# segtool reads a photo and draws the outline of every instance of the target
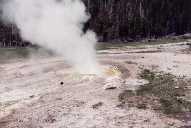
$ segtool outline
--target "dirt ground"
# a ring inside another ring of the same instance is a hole
[[[45,57],[32,57],[29,59],[19,59],[15,61],[0,63],[0,128],[191,128],[191,117],[187,120],[176,119],[150,109],[141,109],[130,107],[125,109],[118,106],[120,103],[118,97],[121,92],[128,89],[133,90],[137,89],[139,86],[144,85],[147,81],[140,79],[138,75],[143,68],[149,69],[155,71],[163,71],[178,76],[182,76],[187,78],[191,78],[191,49],[187,42],[181,42],[183,43],[154,45],[134,46],[115,47],[105,50],[98,51],[98,59],[103,68],[112,67],[117,67],[122,74],[118,76],[111,76],[107,75],[101,76],[75,74],[71,67],[64,62],[62,57],[55,56]]]

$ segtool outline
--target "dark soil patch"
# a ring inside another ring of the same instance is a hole
[[[149,50],[145,51],[141,51],[133,52],[127,52],[130,53],[158,53],[163,51],[160,50]]]
[[[135,65],[139,64],[138,63],[130,61],[126,61],[125,63]]]

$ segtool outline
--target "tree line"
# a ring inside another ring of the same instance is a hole
[[[191,30],[191,0],[84,0],[88,9],[92,17],[86,26],[92,29],[97,33],[101,40],[106,41],[118,39],[123,40],[133,40],[145,38],[157,38],[162,36],[171,35],[180,35],[185,33],[189,33]]]
[[[124,42],[129,41],[140,40],[146,38],[157,38],[168,35],[179,35],[191,32],[191,0],[83,0],[87,8],[87,12],[90,13],[91,17],[89,21],[85,24],[84,31],[91,29],[96,32],[100,41],[108,42],[114,40],[118,40]],[[17,46],[21,47],[30,44],[22,41],[18,33],[18,30],[12,25],[7,25],[0,23],[0,47],[8,47]]]

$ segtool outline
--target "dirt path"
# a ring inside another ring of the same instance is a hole
[[[71,67],[65,64],[60,57],[55,57],[25,60],[12,63],[5,63],[0,65],[0,128],[168,128],[166,127],[177,128],[187,124],[183,121],[171,118],[159,113],[157,113],[152,110],[142,110],[134,108],[123,109],[119,107],[118,95],[125,89],[130,88],[135,88],[140,84],[142,84],[138,78],[138,74],[142,68],[148,68],[154,70],[168,72],[178,76],[185,76],[189,78],[191,77],[191,56],[189,52],[189,47],[186,45],[175,44],[177,45],[159,46],[152,46],[141,48],[125,47],[122,49],[116,49],[100,51],[98,55],[99,60],[104,67],[110,66],[114,66],[118,67],[122,74],[114,83],[110,77],[88,76],[80,76],[72,71]],[[118,84],[117,88],[112,90],[105,90],[104,87],[107,83],[112,84]],[[60,85],[62,81],[64,85]]]

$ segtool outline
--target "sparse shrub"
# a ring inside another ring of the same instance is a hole
[[[190,86],[191,83],[187,80],[183,78],[178,78],[170,74],[163,73],[161,72],[159,73],[153,72],[147,69],[145,69],[140,73],[140,77],[149,81],[149,83],[143,86],[141,86],[137,91],[136,89],[135,95],[131,95],[132,92],[128,91],[124,91],[124,92],[120,94],[119,99],[121,101],[123,101],[123,103],[129,102],[131,104],[130,107],[133,103],[133,107],[136,107],[141,108],[143,107],[138,107],[140,103],[136,103],[138,101],[136,100],[132,101],[135,103],[130,102],[129,101],[134,97],[143,97],[138,100],[142,100],[143,104],[147,103],[146,104],[146,106],[151,106],[152,109],[161,111],[166,114],[174,114],[186,112],[191,112],[191,102],[188,101],[183,98],[185,95],[187,91],[186,87]]]

